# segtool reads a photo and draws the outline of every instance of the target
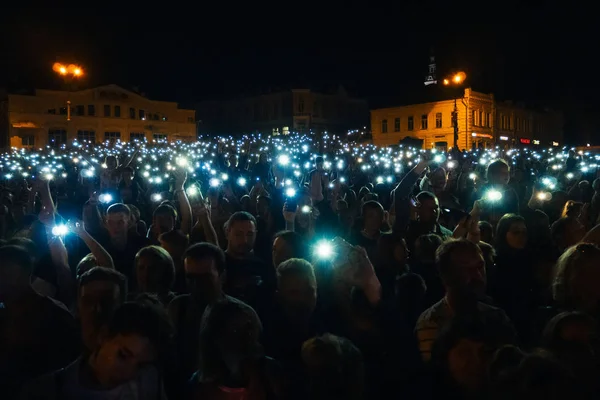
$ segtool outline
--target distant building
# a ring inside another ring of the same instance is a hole
[[[480,93],[467,88],[461,98],[371,110],[371,126],[373,143],[379,145],[392,145],[407,137],[423,140],[423,148],[449,148],[453,146],[454,127],[452,121],[452,116],[456,100],[458,127],[458,148],[469,149],[473,147],[492,147],[496,145],[524,145],[557,146],[563,143],[563,115],[557,112],[529,110],[509,103],[496,101],[493,94]]]
[[[197,109],[197,114],[199,121],[199,131],[203,133],[219,133],[232,134],[254,132],[277,135],[292,132],[317,133],[326,132],[342,134],[354,129],[362,129],[367,125],[369,112],[366,101],[351,97],[341,88],[336,93],[330,94],[320,93],[306,89],[297,89],[281,91],[254,96],[222,101],[209,101],[198,104]]]
[[[57,147],[74,140],[100,142],[107,140],[116,141],[144,140],[195,141],[197,136],[194,110],[179,109],[177,103],[151,100],[136,93],[124,89],[116,85],[108,85],[95,88],[71,92],[47,90],[36,90],[32,95],[8,94],[0,103],[0,146],[39,148],[47,145]],[[70,101],[70,120],[68,120],[67,102]]]

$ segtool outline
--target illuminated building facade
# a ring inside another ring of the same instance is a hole
[[[350,97],[341,87],[336,93],[330,94],[320,93],[307,89],[297,89],[281,91],[231,100],[201,102],[197,107],[197,114],[199,121],[199,132],[204,133],[220,133],[227,134],[257,132],[276,135],[292,132],[313,133],[327,132],[334,133],[345,133],[349,130],[362,128],[367,125],[369,112],[366,101]]]
[[[480,93],[467,88],[461,98],[395,107],[371,110],[371,126],[373,143],[379,145],[392,145],[407,137],[423,140],[423,147],[445,149],[452,147],[454,130],[452,116],[456,99],[458,128],[458,146],[461,150],[476,147],[489,148],[499,144],[511,146],[524,145],[556,146],[563,143],[563,114],[547,111],[541,112],[526,109],[509,103],[496,101],[493,94]]]
[[[195,141],[197,136],[194,110],[180,109],[175,102],[156,101],[114,85],[108,85],[95,88],[77,91],[36,90],[32,95],[8,94],[0,104],[0,136],[3,146],[38,148],[45,146],[59,147],[74,140],[101,142],[106,140],[115,141],[125,141],[142,140]],[[70,114],[67,109],[67,101],[70,101]]]

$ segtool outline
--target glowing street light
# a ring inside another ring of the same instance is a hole
[[[74,64],[65,65],[57,62],[53,64],[52,69],[64,78],[66,83],[71,83],[69,82],[75,78],[83,77],[84,72],[82,68]],[[69,99],[67,101],[67,121],[70,121],[71,117],[70,108],[71,103]]]
[[[454,85],[457,86],[461,85],[466,79],[466,73],[461,71],[456,73],[451,77],[443,79],[443,84],[446,86]],[[458,136],[459,132],[458,125],[458,117],[457,100],[455,97],[454,102],[454,108],[452,116],[452,120],[454,129],[454,147],[457,148],[458,144]]]

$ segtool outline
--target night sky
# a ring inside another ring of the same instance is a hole
[[[215,99],[285,87],[334,88],[341,84],[353,95],[366,98],[373,107],[408,102],[422,93],[429,55],[432,48],[438,62],[438,77],[457,69],[466,71],[469,83],[476,91],[493,91],[499,99],[511,99],[537,106],[549,106],[562,109],[578,123],[569,127],[581,135],[583,120],[579,117],[600,107],[598,76],[593,49],[598,47],[600,36],[593,23],[593,13],[556,7],[524,7],[508,2],[471,4],[467,2],[438,4],[422,1],[416,6],[368,6],[334,9],[321,3],[281,3],[275,8],[261,9],[253,3],[242,8],[233,2],[207,6],[197,2],[171,9],[167,3],[143,3],[139,7],[106,5],[106,10],[68,8],[13,10],[0,18],[0,51],[0,86],[13,90],[20,88],[59,88],[60,82],[52,73],[51,66],[55,61],[80,63],[87,72],[83,86],[114,83],[130,88],[134,87],[154,99],[173,100],[189,104],[202,100]]]

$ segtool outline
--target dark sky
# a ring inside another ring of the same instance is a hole
[[[522,100],[532,104],[557,106],[562,108],[595,109],[600,104],[594,50],[598,47],[599,36],[586,10],[570,10],[565,7],[525,6],[504,2],[447,2],[442,5],[424,0],[412,6],[383,4],[334,8],[323,3],[282,2],[275,8],[248,3],[242,8],[234,2],[208,6],[201,2],[171,8],[168,2],[144,3],[139,6],[107,5],[105,11],[89,8],[14,9],[2,17],[1,29],[0,86],[53,88],[60,84],[50,69],[54,61],[82,63],[87,73],[85,85],[115,83],[129,87],[137,87],[151,98],[186,102],[223,97],[280,86],[336,86],[342,83],[352,94],[367,98],[374,107],[398,100],[406,101],[422,91],[429,49],[434,47],[440,74],[456,69],[466,70],[470,84],[475,90],[492,91],[500,98]]]

